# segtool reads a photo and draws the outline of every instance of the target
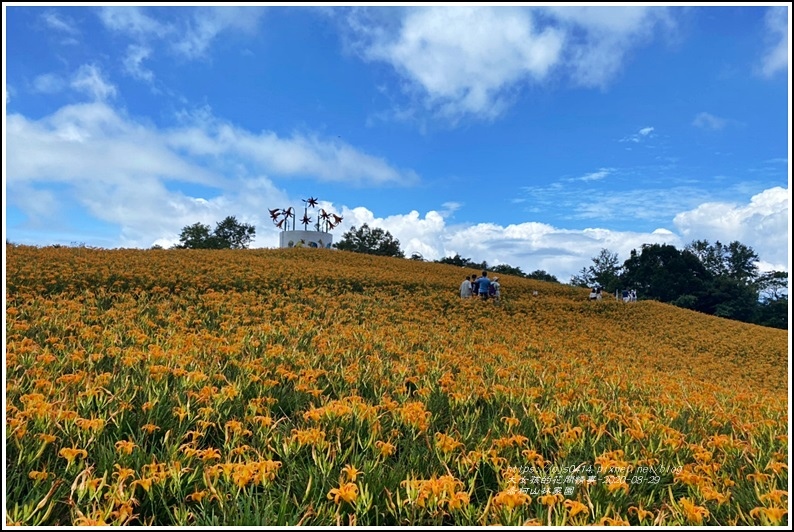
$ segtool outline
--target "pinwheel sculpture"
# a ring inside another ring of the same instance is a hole
[[[292,218],[292,230],[295,230],[295,213],[292,207],[285,209],[269,209],[270,216],[276,226],[283,231],[289,230],[289,219]],[[321,208],[314,226],[317,231],[321,231],[328,232],[335,227],[340,224],[343,218],[333,213],[330,213]],[[305,231],[311,223],[312,225],[312,218],[309,214],[308,207],[316,208],[318,204],[318,200],[312,196],[307,199],[304,199],[304,214],[301,220]]]
[[[318,230],[320,230],[320,224],[322,224],[323,230],[327,232],[336,227],[342,221],[342,217],[335,214],[326,212],[324,209],[320,209],[320,212],[318,220]]]
[[[308,206],[316,207],[318,199],[310,196],[306,201],[306,199],[302,200],[304,203],[304,215],[302,219],[303,226],[305,231],[311,222],[311,218],[308,215]]]
[[[286,209],[269,209],[270,216],[276,226],[280,229],[285,230],[289,230],[289,219],[291,218],[293,222],[292,227],[294,231],[295,225],[295,215],[293,207],[290,207]]]

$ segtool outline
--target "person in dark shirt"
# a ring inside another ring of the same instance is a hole
[[[476,274],[471,274],[472,295],[476,297],[477,296],[479,292],[478,285],[479,281],[476,276]]]

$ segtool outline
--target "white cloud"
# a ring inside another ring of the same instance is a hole
[[[718,240],[724,243],[738,241],[753,248],[766,263],[773,264],[775,269],[790,271],[788,252],[789,224],[789,190],[776,187],[754,195],[747,205],[711,202],[703,204],[692,210],[678,214],[672,221],[687,241],[703,239],[713,242]]]
[[[124,72],[134,78],[153,85],[156,73],[144,67],[144,62],[151,59],[154,54],[163,51],[191,60],[206,58],[212,45],[222,33],[234,35],[251,35],[257,31],[264,7],[249,6],[178,8],[168,12],[177,15],[173,22],[151,16],[141,7],[126,6],[122,7],[104,7],[98,10],[98,16],[105,28],[121,37],[131,39],[132,43],[128,45],[122,61]]]
[[[32,87],[33,91],[39,93],[51,94],[61,92],[66,86],[66,81],[61,77],[55,74],[43,74],[36,77],[33,82]]]
[[[207,108],[192,116],[193,123],[162,130],[135,121],[101,101],[64,107],[40,120],[32,120],[18,114],[9,115],[6,122],[7,142],[7,201],[33,219],[60,226],[59,207],[81,208],[96,219],[119,226],[121,233],[119,245],[148,247],[160,239],[175,242],[182,227],[196,222],[213,223],[231,213],[240,213],[261,229],[256,241],[272,246],[278,245],[277,230],[268,228],[267,207],[290,203],[287,195],[275,187],[268,175],[286,175],[317,172],[317,178],[375,185],[417,178],[415,174],[394,169],[382,159],[359,151],[349,145],[312,136],[294,136],[285,140],[272,133],[257,135],[214,120]],[[34,201],[40,195],[47,203]]]
[[[653,37],[657,27],[669,31],[675,27],[669,10],[663,7],[554,7],[544,8],[465,6],[432,6],[390,10],[388,17],[372,10],[354,8],[347,20],[355,49],[367,60],[388,62],[408,83],[408,92],[418,96],[422,104],[436,113],[454,122],[466,115],[487,119],[499,116],[510,104],[523,84],[546,84],[554,79],[555,71],[567,75],[576,85],[603,88],[616,76],[632,49]],[[395,110],[395,116],[411,116],[410,110]]]
[[[586,87],[605,88],[612,79],[617,75],[630,52],[635,48],[652,38],[657,28],[661,28],[668,34],[675,26],[669,9],[664,7],[620,6],[564,6],[543,8],[544,12],[555,19],[566,30],[565,64],[571,78],[576,84]]]
[[[80,33],[75,24],[71,19],[51,10],[48,10],[41,15],[41,19],[48,28],[57,31],[73,36],[79,35]]]
[[[186,22],[187,26],[173,44],[173,48],[179,53],[191,59],[203,57],[215,38],[222,32],[230,32],[251,34],[256,30],[264,11],[261,7],[246,6],[244,7],[220,7],[200,8],[194,12],[192,17]]]
[[[100,69],[95,65],[83,65],[78,70],[73,77],[70,84],[72,88],[85,93],[92,97],[96,100],[103,101],[115,96],[117,91],[115,86],[109,83],[104,80]]]
[[[606,168],[602,168],[595,172],[588,173],[581,177],[573,179],[576,181],[582,181],[586,182],[591,181],[598,181],[603,179],[609,175],[612,171],[612,169]]]
[[[692,123],[694,126],[705,129],[718,130],[724,128],[727,124],[727,120],[713,115],[706,112],[702,112],[697,114]]]
[[[97,102],[63,107],[55,113],[34,122],[18,114],[10,114],[7,120],[7,162],[8,182],[50,183],[57,182],[69,184],[85,181],[91,183],[114,182],[127,179],[133,181],[147,176],[206,184],[213,182],[212,174],[199,166],[192,164],[166,148],[162,139],[158,133],[126,119],[104,103]]]
[[[768,32],[767,37],[767,41],[771,43],[762,59],[761,71],[764,76],[770,77],[781,71],[787,71],[789,67],[789,56],[790,52],[789,48],[788,11],[791,7],[783,6],[777,6],[768,8],[765,17],[765,25]]]
[[[366,207],[342,208],[345,220],[335,232],[334,240],[338,241],[351,226],[359,227],[365,222],[371,227],[381,227],[398,239],[407,257],[418,251],[427,261],[457,255],[479,262],[484,260],[491,266],[506,264],[519,267],[526,273],[543,270],[557,277],[559,281],[566,283],[604,249],[617,254],[621,263],[629,258],[632,250],[640,250],[644,244],[669,244],[681,249],[695,239],[729,242],[737,240],[752,248],[760,257],[759,267],[764,271],[775,269],[789,271],[787,251],[788,190],[773,188],[754,196],[746,206],[703,204],[694,210],[676,215],[674,223],[678,232],[662,227],[648,233],[591,228],[580,230],[567,230],[536,222],[528,222],[503,226],[491,223],[467,225],[447,225],[449,214],[442,211],[429,211],[422,217],[417,211],[380,218]]]
[[[324,139],[314,135],[293,134],[290,138],[282,138],[272,131],[255,134],[203,115],[196,119],[200,125],[176,129],[168,134],[167,141],[173,148],[198,156],[232,153],[255,165],[275,174],[286,175],[311,176],[321,181],[342,182],[359,185],[410,184],[418,180],[416,173],[410,170],[399,170],[388,164],[384,159],[365,153],[338,139]]]
[[[509,8],[467,7],[425,7],[406,10],[400,26],[389,34],[385,29],[363,28],[355,18],[351,18],[352,27],[367,41],[362,45],[364,58],[387,62],[423,92],[426,105],[448,118],[456,119],[466,113],[490,119],[502,112],[510,98],[509,91],[520,83],[536,82],[544,79],[559,59],[562,43],[562,34],[554,28],[538,29],[528,10]]]
[[[623,137],[619,142],[631,142],[638,143],[653,137],[652,132],[653,134],[654,128],[652,127],[645,127],[640,129],[637,133]]]
[[[153,82],[154,76],[152,71],[145,69],[142,65],[145,60],[151,55],[151,49],[147,47],[139,45],[129,45],[123,62],[125,72],[134,78],[149,82]]]
[[[278,231],[266,215],[269,208],[301,204],[299,198],[291,198],[271,181],[273,176],[308,176],[322,180],[374,185],[411,183],[418,178],[412,171],[397,169],[377,155],[364,153],[349,144],[308,133],[282,137],[273,132],[251,132],[215,118],[208,107],[180,115],[181,122],[165,130],[138,122],[103,101],[63,107],[57,112],[36,121],[15,113],[7,117],[7,202],[26,214],[30,223],[61,227],[63,208],[82,209],[85,214],[120,229],[120,236],[105,246],[148,247],[155,243],[168,247],[177,242],[180,229],[197,221],[211,225],[229,214],[258,227],[254,247],[277,247]],[[456,254],[478,261],[517,266],[527,273],[543,269],[566,283],[606,247],[624,261],[645,243],[667,243],[680,248],[695,239],[740,241],[756,250],[767,269],[788,269],[787,243],[789,210],[788,189],[773,188],[753,197],[745,206],[704,203],[686,212],[673,211],[679,203],[670,197],[693,197],[692,193],[676,187],[652,192],[658,196],[606,195],[585,198],[577,191],[568,191],[559,208],[594,216],[582,203],[612,211],[610,215],[637,218],[664,215],[665,219],[674,219],[675,232],[663,227],[649,233],[601,229],[570,230],[532,221],[504,226],[487,223],[469,225],[449,224],[460,205],[452,202],[440,203],[440,209],[379,217],[364,206],[326,205],[325,209],[343,215],[344,223],[333,232],[336,242],[349,227],[364,223],[383,228],[399,239],[406,254],[419,253],[429,261]],[[580,179],[595,181],[621,172],[612,168],[600,168]],[[638,136],[650,136],[651,127],[639,131]],[[69,240],[90,241],[78,234]]]
[[[622,260],[628,259],[631,249],[639,249],[644,243],[667,243],[680,248],[682,244],[679,237],[669,231],[664,230],[647,233],[620,232],[603,229],[567,230],[536,222],[529,222],[504,226],[491,223],[468,225],[446,225],[447,214],[437,211],[428,211],[423,218],[416,210],[404,215],[394,215],[379,219],[366,207],[342,208],[345,222],[335,231],[334,242],[353,226],[359,227],[365,223],[372,227],[381,227],[401,242],[400,246],[407,257],[418,252],[427,260],[436,260],[457,254],[477,262],[485,261],[491,266],[503,264],[519,267],[526,273],[543,270],[557,277],[560,282],[566,283],[605,248],[619,255]]]
[[[170,25],[162,23],[144,13],[142,8],[130,6],[115,6],[111,7],[102,7],[99,11],[99,17],[104,26],[108,29],[125,35],[137,37],[164,37],[172,33],[175,30]]]

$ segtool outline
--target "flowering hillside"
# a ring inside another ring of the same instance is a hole
[[[6,525],[487,525],[491,524],[788,525],[788,422],[787,332],[722,319],[652,302],[588,301],[588,290],[501,275],[503,302],[459,299],[458,286],[469,271],[453,266],[319,249],[235,250],[107,250],[6,246]]]

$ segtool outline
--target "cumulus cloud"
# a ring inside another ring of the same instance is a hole
[[[339,240],[342,234],[353,226],[358,227],[365,223],[371,227],[381,227],[401,242],[400,246],[407,256],[419,252],[425,260],[435,260],[456,255],[479,262],[486,261],[490,267],[505,263],[520,268],[526,273],[542,270],[554,275],[561,282],[566,283],[605,248],[626,259],[632,249],[638,249],[645,243],[666,243],[679,247],[683,246],[680,237],[667,230],[644,233],[625,232],[594,228],[581,230],[560,229],[544,223],[529,222],[504,226],[491,223],[483,223],[468,225],[447,225],[448,215],[442,211],[430,210],[423,216],[416,211],[380,218],[365,207],[350,208],[343,206],[344,222],[336,232],[335,241]]]
[[[770,77],[781,71],[787,71],[789,67],[788,11],[791,7],[781,6],[775,6],[768,9],[765,16],[765,25],[767,32],[766,39],[769,45],[762,59],[761,71],[764,76]]]
[[[519,267],[526,273],[543,270],[555,276],[562,282],[567,282],[604,249],[617,254],[621,263],[629,258],[631,251],[641,249],[644,244],[669,244],[681,249],[695,239],[728,242],[737,240],[754,249],[761,259],[758,266],[762,271],[789,270],[787,250],[787,229],[789,210],[788,189],[774,188],[753,196],[746,205],[731,205],[706,203],[674,217],[674,231],[661,226],[652,232],[620,231],[594,227],[577,230],[559,228],[544,223],[532,222],[504,225],[489,223],[458,225],[448,223],[450,213],[439,210],[429,211],[423,216],[415,210],[407,214],[378,217],[366,207],[341,207],[345,221],[336,231],[335,242],[352,226],[360,227],[363,223],[389,231],[400,243],[407,256],[419,252],[426,261],[457,255],[479,262],[484,260],[491,266],[506,264]]]
[[[674,26],[669,10],[661,7],[566,7],[529,9],[512,7],[436,6],[393,10],[389,19],[381,18],[370,10],[353,9],[347,20],[355,50],[366,60],[387,62],[406,80],[412,94],[417,95],[422,104],[439,115],[454,121],[465,115],[488,119],[498,116],[511,104],[522,85],[548,83],[559,70],[577,85],[603,88],[615,77],[630,50],[652,37],[657,27],[663,26],[668,30]],[[410,110],[400,109],[400,116],[411,116]]]
[[[554,28],[538,28],[530,12],[524,9],[476,7],[423,7],[405,10],[399,27],[367,28],[356,18],[358,11],[350,20],[351,26],[363,40],[360,44],[363,56],[369,60],[387,62],[419,89],[427,106],[446,117],[455,119],[466,113],[490,119],[502,112],[510,97],[509,91],[519,83],[531,83],[545,79],[559,59],[562,43],[562,34]]]
[[[674,217],[673,223],[688,241],[704,239],[713,242],[719,240],[724,243],[738,241],[753,248],[768,263],[773,264],[775,269],[789,271],[790,267],[788,254],[789,222],[789,188],[774,187],[753,196],[748,204],[713,202],[704,203],[689,211],[683,212]]]
[[[723,128],[727,125],[727,120],[716,116],[706,112],[702,112],[697,114],[692,123],[696,127],[713,130],[719,130]]]

